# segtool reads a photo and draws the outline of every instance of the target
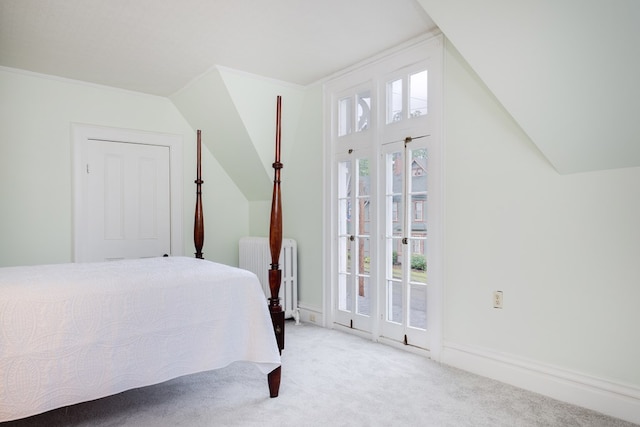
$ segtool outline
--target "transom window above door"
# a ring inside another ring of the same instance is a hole
[[[357,92],[355,95],[344,97],[339,99],[337,108],[338,114],[338,136],[341,137],[354,133],[365,131],[371,127],[372,111],[371,92],[368,88]]]
[[[418,117],[425,116],[428,112],[428,70],[422,70],[389,80],[386,84],[386,123],[388,124]]]

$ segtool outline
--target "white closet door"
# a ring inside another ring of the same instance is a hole
[[[87,252],[82,261],[100,261],[127,258],[138,258],[160,256],[171,253],[169,148],[165,146],[126,143],[96,140],[89,140],[88,144],[86,176],[87,200]]]

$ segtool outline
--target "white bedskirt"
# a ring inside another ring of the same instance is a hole
[[[204,260],[182,257],[168,257],[98,263],[67,264],[0,268],[0,421],[13,420],[67,405],[111,395],[125,390],[154,384],[184,375],[224,367],[235,361],[251,361],[265,374],[280,366],[280,357],[274,335],[265,297],[257,277],[251,272]],[[268,390],[265,380],[265,395]]]

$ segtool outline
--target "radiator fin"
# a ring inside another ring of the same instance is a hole
[[[285,318],[295,318],[296,322],[298,321],[297,292],[297,245],[294,239],[283,238],[281,251],[279,259],[279,266],[282,272],[281,286],[279,296],[281,300],[281,304],[285,313]],[[250,271],[256,274],[261,284],[266,297],[270,297],[270,292],[268,278],[268,270],[270,269],[271,259],[268,238],[264,237],[242,237],[239,242],[239,267]]]

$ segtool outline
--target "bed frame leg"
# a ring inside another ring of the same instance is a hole
[[[274,307],[273,306],[269,307],[272,311],[270,313],[274,330],[276,340],[277,344],[280,354],[282,354],[282,351],[285,347],[285,314],[280,305]]]
[[[278,397],[280,384],[281,380],[281,367],[278,367],[268,374],[268,382],[271,399],[272,398]]]
[[[285,318],[285,314],[282,308],[279,304],[279,299],[270,299],[270,304],[269,308],[275,336],[277,344],[280,353],[281,355],[284,348],[284,338]],[[278,367],[268,374],[268,379],[270,395],[271,398],[279,397],[278,396],[281,378],[281,367]],[[270,270],[270,272],[279,276],[280,270]]]

